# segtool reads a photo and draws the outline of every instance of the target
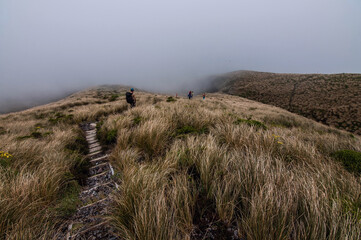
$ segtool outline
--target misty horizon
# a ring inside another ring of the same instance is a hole
[[[21,0],[17,1],[5,0],[0,2],[0,113],[5,111],[13,103],[36,105],[39,99],[56,99],[75,91],[93,86],[108,84],[126,85],[157,92],[172,92],[194,85],[210,76],[238,70],[249,70],[280,73],[361,73],[361,2],[356,0],[344,1],[331,0],[301,1],[276,0],[242,1],[228,0],[220,2],[212,0],[194,1],[187,0],[178,2],[159,0],[148,2],[133,2],[83,0],[73,1]]]

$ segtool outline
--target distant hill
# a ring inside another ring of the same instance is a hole
[[[292,112],[296,113],[323,123],[361,135],[361,74],[284,74],[248,71],[238,71],[215,77],[212,88],[218,91],[247,98],[280,107]]]

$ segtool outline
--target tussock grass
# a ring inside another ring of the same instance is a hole
[[[80,93],[63,100],[17,113],[13,113],[0,116],[1,133],[0,150],[11,154],[12,158],[6,158],[6,161],[0,160],[0,239],[52,239],[54,235],[67,218],[73,214],[77,207],[80,187],[85,182],[89,166],[83,159],[88,150],[84,136],[76,123],[83,121],[88,121],[97,119],[113,113],[119,113],[127,109],[126,103],[116,102],[111,105],[106,103],[101,105],[94,101],[92,90]]]
[[[121,189],[115,197],[111,219],[125,239],[198,239],[199,235],[194,234],[205,232],[204,226],[205,222],[223,234],[227,228],[237,229],[239,237],[250,239],[358,239],[360,235],[360,207],[361,191],[360,178],[346,171],[343,166],[331,157],[332,153],[342,149],[361,150],[360,137],[351,138],[348,133],[326,127],[322,125],[279,109],[250,101],[224,95],[212,94],[206,101],[178,99],[176,103],[163,101],[133,109],[120,115],[114,115],[106,120],[102,128],[117,129],[117,143],[111,154],[111,160],[119,173]],[[251,119],[267,127],[261,127],[244,121],[234,124],[239,119]],[[278,124],[285,119],[293,122]],[[272,119],[277,119],[281,116],[276,125]],[[133,119],[142,119],[135,124]]]
[[[343,149],[361,152],[360,137],[316,123],[278,108],[236,97],[219,94],[209,94],[207,100],[177,98],[176,102],[167,102],[165,96],[137,92],[137,107],[130,109],[122,97],[123,88],[116,91],[105,88],[100,90],[91,90],[76,94],[58,102],[17,113],[8,114],[0,117],[1,134],[0,149],[14,156],[0,167],[0,239],[51,239],[57,229],[74,211],[77,204],[77,193],[87,173],[87,166],[81,154],[85,148],[76,124],[85,121],[99,121],[98,128],[104,144],[112,144],[111,160],[117,171],[120,189],[113,197],[114,203],[109,217],[124,239],[203,239],[210,230],[217,239],[231,238],[227,229],[236,230],[239,237],[250,239],[359,239],[361,234],[361,195],[360,176],[349,172],[332,154]],[[107,99],[114,94],[121,95],[116,101],[109,102],[98,99]],[[20,136],[30,136],[34,131],[41,134],[40,138],[28,137],[17,141]],[[56,123],[48,122],[57,115],[60,119]],[[262,123],[265,127],[259,127],[256,122]],[[253,120],[250,123],[238,119]]]

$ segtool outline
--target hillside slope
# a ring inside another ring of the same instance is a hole
[[[217,77],[214,81],[215,88],[222,92],[240,96],[276,106],[329,125],[352,132],[357,134],[361,134],[361,74],[282,74],[258,72],[246,71],[237,71]]]
[[[361,239],[361,202],[360,165],[355,164],[361,152],[361,138],[340,130],[329,127],[279,108],[239,97],[225,94],[209,94],[204,101],[199,96],[191,100],[136,91],[138,106],[131,110],[125,102],[124,88],[114,87],[83,91],[63,100],[24,111],[0,116],[0,150],[6,153],[0,160],[0,239],[51,239],[73,214],[79,204],[79,195],[88,167],[87,150],[78,123],[97,121],[98,137],[104,149],[108,149],[109,158],[115,171],[113,178],[120,187],[110,196],[113,201],[109,213],[109,220],[122,239],[292,239]],[[343,160],[348,153],[355,157],[355,161]]]

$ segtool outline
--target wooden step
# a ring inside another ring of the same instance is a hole
[[[94,134],[87,134],[86,136],[86,140],[94,138],[97,138],[97,134],[96,133]]]
[[[90,177],[86,180],[89,187],[93,187],[100,184],[107,182],[109,182],[111,179],[111,173],[110,171],[106,171],[106,172],[101,173]]]
[[[88,143],[89,145],[99,142],[98,139],[93,139],[95,140],[88,141]]]
[[[100,146],[96,146],[98,147],[89,148],[89,153],[93,153],[98,151],[102,149],[102,147]]]
[[[96,133],[98,131],[96,129],[93,129],[85,131],[86,134]]]
[[[98,184],[100,185],[96,185],[93,187],[83,191],[80,194],[80,200],[81,200],[83,204],[89,204],[93,202],[95,202],[105,197],[109,196],[110,193],[116,188],[116,184],[112,181],[109,181],[109,182]]]
[[[88,161],[93,165],[98,165],[100,164],[108,161],[108,155],[105,154],[105,155],[95,158],[94,158]]]
[[[115,235],[114,230],[109,223],[110,222],[105,221],[98,224],[85,229],[82,231],[75,234],[70,238],[73,240],[93,240],[97,239],[116,240],[120,240],[120,238]]]
[[[77,235],[79,233],[92,228],[97,225],[106,223],[106,220],[102,217],[89,217],[86,222],[80,221],[73,221],[72,224],[69,225],[68,236],[70,236],[66,239],[74,239],[73,237]]]
[[[85,133],[85,136],[89,138],[90,137],[95,136],[96,137],[97,136],[97,132],[92,132],[90,133]]]
[[[97,142],[90,144],[91,143],[87,143],[89,144],[89,149],[96,147],[97,147],[101,146],[99,142]]]
[[[109,163],[105,162],[94,166],[90,168],[89,167],[89,172],[90,176],[96,175],[103,172],[111,170],[110,165],[109,167]]]
[[[100,157],[96,155],[101,155],[102,153],[101,149],[100,151],[90,153],[85,157],[89,158],[96,157]]]

